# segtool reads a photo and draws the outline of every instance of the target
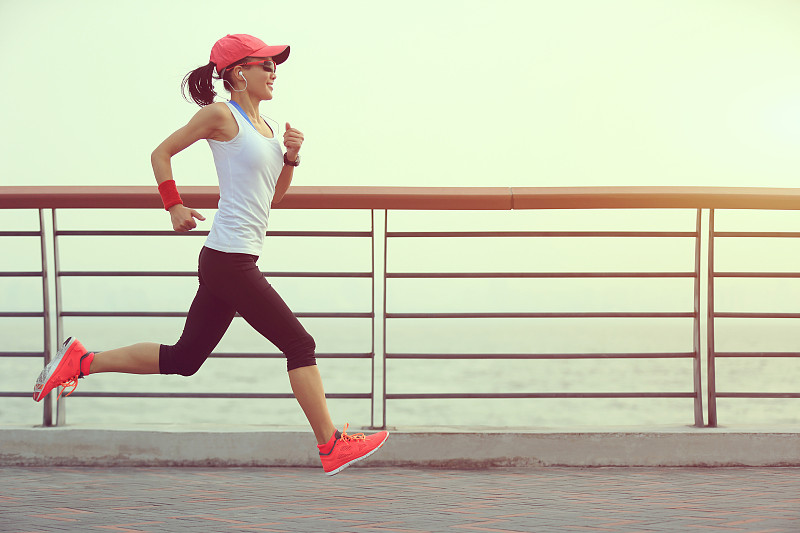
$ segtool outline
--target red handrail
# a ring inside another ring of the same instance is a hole
[[[655,186],[651,187],[576,187],[554,188],[513,188],[513,209],[577,209],[640,208],[744,209],[762,209],[791,210],[800,209],[800,189],[792,188],[718,187],[676,187]]]
[[[351,186],[293,186],[281,202],[274,207],[280,209],[348,209],[461,210],[558,209],[663,208],[762,209],[783,210],[800,210],[800,188],[658,187],[373,187]],[[162,204],[155,186],[0,186],[0,209],[45,208],[160,208]],[[217,186],[184,186],[179,189],[186,204],[196,208],[216,208],[219,194]]]

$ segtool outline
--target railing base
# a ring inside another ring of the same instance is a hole
[[[620,466],[800,466],[800,427],[726,428],[714,429],[683,427],[553,430],[543,429],[436,427],[400,428],[394,431],[381,451],[362,464],[366,466],[405,466],[467,469],[512,466],[519,467],[573,466],[580,467]],[[4,444],[0,454],[0,466],[290,466],[319,467],[313,433],[304,427],[209,426],[146,426],[117,429],[77,426],[50,428],[13,427],[0,428],[0,438]]]

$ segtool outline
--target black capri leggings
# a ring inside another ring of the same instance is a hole
[[[228,328],[237,312],[254,328],[285,354],[288,370],[316,364],[314,339],[306,331],[279,295],[266,280],[257,267],[257,256],[238,253],[226,253],[203,247],[199,257],[199,287],[189,310],[183,332],[176,345],[160,345],[159,356],[160,374],[194,375],[217,345]]]

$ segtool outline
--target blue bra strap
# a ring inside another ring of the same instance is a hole
[[[239,105],[239,104],[232,100],[228,101],[234,106],[253,128],[255,128],[249,118],[243,110]]]

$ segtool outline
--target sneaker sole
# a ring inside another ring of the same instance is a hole
[[[329,476],[334,475],[340,472],[353,464],[366,458],[373,454],[385,443],[388,438],[389,434],[387,434],[380,444],[366,454],[350,461],[344,464],[336,469],[329,472],[324,473]]]
[[[64,356],[75,342],[77,342],[77,338],[69,337],[64,343],[57,353],[54,359],[57,363],[48,374],[42,385],[42,390],[44,388],[51,377],[57,372],[64,362]],[[46,395],[41,394],[41,391],[37,391],[35,390],[33,394],[33,399],[37,402],[41,401]],[[39,381],[37,378],[37,382],[35,385],[35,389]],[[43,373],[47,370],[47,366],[42,372]],[[48,393],[52,391],[52,388]]]

